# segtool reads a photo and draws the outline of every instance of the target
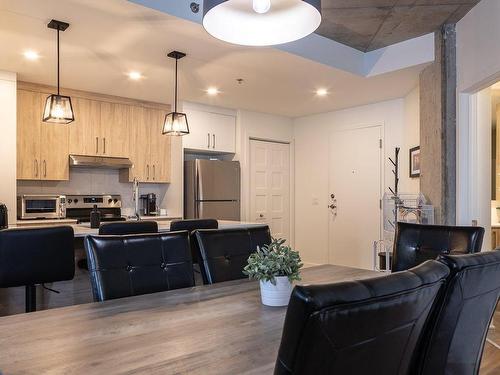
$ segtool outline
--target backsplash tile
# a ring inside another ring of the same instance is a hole
[[[132,215],[134,208],[134,203],[132,199],[132,183],[123,183],[119,182],[119,171],[111,169],[81,168],[70,168],[70,181],[31,181],[17,180],[17,195],[30,194],[60,194],[64,195],[81,194],[118,194],[122,196],[122,214],[127,215]],[[155,193],[158,201],[161,208],[168,208],[167,203],[165,198],[170,185],[168,184],[140,184],[140,194]]]

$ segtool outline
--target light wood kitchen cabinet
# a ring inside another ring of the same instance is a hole
[[[75,121],[70,124],[69,137],[69,153],[76,155],[97,155],[99,146],[98,144],[97,133],[101,117],[101,107],[100,102],[84,98],[74,97],[72,100],[75,116]]]
[[[129,130],[130,106],[117,103],[101,102],[100,117],[100,121],[98,131],[96,134],[97,142],[99,144],[98,151],[98,155],[117,157],[124,157],[128,156],[129,150]]]
[[[130,170],[121,172],[120,177],[121,181],[132,181],[136,177],[140,183],[166,183],[170,182],[171,157],[171,136],[162,135],[163,122],[166,111],[151,108],[131,107],[130,138],[130,148],[131,158],[134,164]]]
[[[69,154],[80,155],[130,158],[133,164],[132,169],[120,171],[120,181],[133,181],[135,176],[140,182],[159,183],[169,183],[171,170],[171,137],[161,134],[164,118],[170,106],[73,90],[63,90],[63,94],[71,96],[75,117],[75,121],[67,125],[41,123],[42,112],[46,97],[53,91],[51,87],[21,82],[18,86],[18,112],[17,161],[18,179],[33,180],[69,180]]]
[[[118,103],[104,102],[76,97],[72,100],[75,113],[75,121],[71,124],[70,131],[70,154],[100,156],[127,157],[129,153],[129,134],[128,129],[130,110],[130,106]]]
[[[42,123],[42,113],[47,94],[26,90],[18,90],[17,127],[17,178],[27,180],[69,180],[69,162],[68,158],[69,146],[69,130],[68,125]]]
[[[183,137],[183,146],[185,149],[215,153],[235,153],[236,116],[199,110],[187,109],[186,111],[190,133]]]

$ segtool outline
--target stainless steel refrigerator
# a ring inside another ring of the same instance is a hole
[[[240,164],[236,161],[223,161],[213,160],[197,159],[195,160],[185,161],[184,172],[184,215],[186,219],[211,218],[222,220],[240,220]]]

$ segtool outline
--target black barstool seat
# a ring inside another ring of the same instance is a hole
[[[74,235],[73,228],[69,226],[58,226],[54,227],[8,229],[0,231],[0,288],[26,286],[26,312],[36,311],[36,292],[35,285],[39,284],[70,280],[74,278],[75,269],[74,258]]]

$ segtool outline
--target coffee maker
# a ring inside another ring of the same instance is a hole
[[[156,216],[157,214],[157,205],[156,194],[152,193],[148,193],[150,194],[145,194],[140,196],[140,197],[142,204],[142,214],[146,216]]]
[[[7,208],[5,204],[0,203],[0,230],[8,228],[8,212]]]

